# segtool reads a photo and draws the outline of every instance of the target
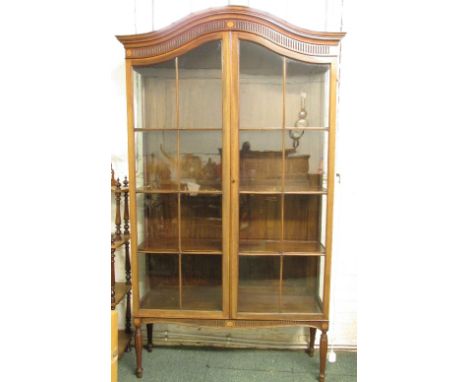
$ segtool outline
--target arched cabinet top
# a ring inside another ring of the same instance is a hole
[[[160,30],[141,34],[117,36],[118,40],[124,45],[127,59],[136,59],[157,57],[182,47],[194,40],[210,34],[228,31],[241,32],[258,36],[279,47],[301,54],[313,56],[333,57],[338,55],[338,46],[345,33],[339,32],[316,32],[294,26],[272,15],[248,7],[236,6],[228,6],[219,8],[214,8],[192,14]]]

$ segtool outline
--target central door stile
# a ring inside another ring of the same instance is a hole
[[[222,199],[222,222],[223,268],[223,316],[228,319],[231,315],[231,270],[231,259],[232,255],[231,242],[231,221],[232,217],[231,212],[231,171],[230,162],[231,154],[230,150],[231,140],[231,61],[231,39],[230,32],[224,32],[222,36],[222,57],[223,99],[222,103],[223,111],[223,124],[222,155],[222,188],[223,192]]]
[[[234,32],[229,32],[230,38],[230,79],[231,83],[230,104],[230,136],[231,140],[230,145],[230,169],[231,173],[230,188],[231,203],[230,240],[230,286],[231,290],[230,297],[230,315],[232,319],[237,317],[238,288],[239,262],[238,254],[239,250],[239,137],[238,133],[239,123],[239,42],[238,33]]]

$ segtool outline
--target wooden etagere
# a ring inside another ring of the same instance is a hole
[[[310,328],[310,353],[313,353],[316,331],[320,329],[320,382],[324,381],[328,342],[334,178],[336,91],[339,44],[345,33],[316,32],[293,26],[271,15],[247,7],[227,6],[193,14],[162,30],[143,34],[117,37],[125,48],[127,89],[129,167],[129,194],[132,252],[133,306],[138,378],[143,375],[141,325],[147,324],[149,352],[152,348],[152,324],[173,322],[183,324],[230,328],[249,328],[299,326]]]
[[[111,168],[111,190],[115,205],[115,231],[111,235],[111,310],[115,310],[121,302],[126,301],[125,316],[125,329],[118,332],[118,355],[120,359],[124,352],[130,350],[132,336],[131,319],[131,289],[132,291],[131,274],[129,216],[129,190],[127,177],[121,185],[120,179],[115,179],[113,170]],[[115,269],[115,253],[119,248],[124,248],[125,254],[125,281],[120,282],[116,282]],[[123,210],[123,220],[122,217],[122,208]]]

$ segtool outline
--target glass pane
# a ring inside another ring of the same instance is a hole
[[[239,230],[239,236],[240,240],[239,247],[239,252],[276,252],[280,251],[281,230],[281,197],[278,195],[261,195],[241,194],[239,201],[239,219],[240,223]]]
[[[146,132],[135,132],[135,139],[136,167],[136,185],[138,189],[151,190],[177,190],[177,131],[148,131]]]
[[[286,152],[285,175],[285,191],[323,191],[326,187],[327,154],[328,146],[328,132],[323,131],[293,130],[289,130],[285,132],[285,148]],[[296,141],[297,147],[293,147],[295,139],[300,136]]]
[[[180,128],[222,128],[222,77],[221,54],[221,41],[214,41],[202,45],[178,58],[179,76],[179,108]]]
[[[222,310],[222,256],[211,255],[182,255],[182,309],[195,310]]]
[[[140,250],[153,251],[176,251],[178,248],[178,206],[177,195],[173,194],[137,194],[137,210],[138,232],[138,242]]]
[[[321,298],[319,298],[320,268],[320,262],[321,256],[283,256],[283,277],[281,289],[281,313],[318,313],[322,312]]]
[[[222,252],[222,199],[221,195],[192,195],[181,195],[181,239],[183,251],[200,251],[202,252],[213,251]]]
[[[287,59],[286,91],[285,110],[285,120],[287,128],[296,126],[303,127],[328,127],[329,76],[329,64],[313,64]]]
[[[238,312],[245,312],[274,313],[279,312],[279,291],[280,269],[280,256],[239,256],[239,274],[238,297]]]
[[[178,271],[179,267],[178,263],[179,259],[179,255],[171,255],[167,254],[161,255],[138,253],[139,273],[139,287],[141,308],[148,309],[179,309],[179,280]]]
[[[207,190],[221,190],[222,182],[221,183],[222,169],[221,158],[222,136],[222,131],[180,131],[180,153],[181,189],[190,191]]]
[[[326,210],[326,197],[322,195],[306,195],[295,194],[291,195],[285,195],[284,208],[284,237],[283,250],[286,252],[304,252],[309,253],[324,252],[324,241],[322,241],[322,235],[325,231],[325,220],[322,216],[322,210]]]
[[[282,100],[283,66],[283,60],[281,56],[257,44],[246,41],[240,41],[240,69],[239,87],[240,114],[239,118],[240,122],[240,128],[251,128],[282,127],[282,114],[283,104]]]
[[[240,191],[281,191],[282,163],[282,142],[281,131],[242,131],[239,136],[240,146],[240,161],[239,165],[240,179]]]
[[[176,128],[176,79],[175,60],[165,62],[143,67],[134,67],[134,72],[135,116],[135,120],[134,124],[135,128],[159,128]]]

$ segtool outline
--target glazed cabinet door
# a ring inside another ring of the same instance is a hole
[[[139,309],[151,315],[178,317],[226,317],[228,313],[228,285],[226,280],[228,239],[223,233],[229,223],[229,173],[226,169],[229,151],[224,149],[228,128],[225,106],[226,88],[226,70],[223,59],[226,43],[221,39],[206,42],[173,58],[150,64],[132,66],[134,105],[134,153],[135,209],[137,225],[137,264]]]
[[[281,55],[256,42],[234,38],[233,69],[237,79],[234,102],[232,170],[234,178],[238,180],[232,187],[232,199],[238,213],[233,219],[233,260],[234,316],[238,318],[308,319],[322,315],[325,285],[328,161],[330,78],[330,64],[299,61]]]

